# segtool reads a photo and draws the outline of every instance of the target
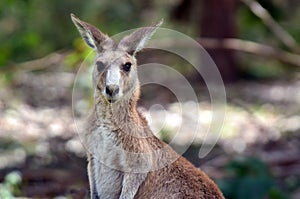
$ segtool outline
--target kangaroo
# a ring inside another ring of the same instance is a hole
[[[137,62],[135,58],[136,53],[140,51],[162,23],[162,21],[154,25],[138,29],[118,42],[114,42],[111,38],[93,26],[83,21],[71,13],[71,18],[87,45],[96,51],[93,74],[94,104],[92,112],[88,118],[83,141],[87,149],[90,195],[92,199],[159,199],[166,198],[186,199],[191,198],[208,199],[212,198],[219,199],[224,198],[216,184],[203,172],[177,153],[167,144],[160,140],[152,133],[144,116],[137,108],[137,103],[140,93],[140,89],[137,71]]]

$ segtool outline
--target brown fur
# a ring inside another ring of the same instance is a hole
[[[78,29],[88,45],[95,49],[98,53],[95,63],[98,61],[105,63],[109,63],[103,71],[94,70],[94,108],[92,114],[89,116],[84,141],[88,151],[88,159],[89,163],[88,168],[91,192],[91,198],[123,198],[146,199],[177,198],[187,199],[191,198],[208,199],[212,198],[219,199],[224,198],[222,194],[215,183],[199,169],[195,168],[189,161],[179,155],[170,147],[165,143],[158,139],[151,131],[146,120],[143,116],[137,109],[137,103],[140,92],[136,69],[136,63],[134,54],[143,47],[145,40],[149,39],[160,24],[138,30],[123,39],[118,45],[113,43],[111,39],[104,35],[94,27],[80,20],[72,14],[72,19]],[[114,76],[112,81],[116,82],[120,92],[116,94],[115,99],[105,94],[106,85],[108,80],[106,78],[109,70],[120,72],[120,80],[117,81]],[[125,62],[132,62],[132,68],[130,72],[125,72],[121,69]]]
[[[135,198],[167,198],[171,197],[180,199],[193,198],[209,199],[210,198],[223,198],[222,194],[212,180],[207,177],[200,169],[196,169],[193,165],[184,158],[180,156],[174,163],[160,170],[156,171],[149,172],[148,176],[141,186]]]

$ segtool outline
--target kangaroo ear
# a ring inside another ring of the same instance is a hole
[[[102,51],[105,47],[107,45],[110,43],[112,43],[112,41],[108,36],[104,34],[99,30],[95,27],[83,21],[78,18],[73,14],[71,14],[71,18],[76,27],[80,33],[86,44],[95,50]]]
[[[124,50],[130,54],[133,55],[142,49],[143,49],[147,41],[150,39],[157,29],[163,22],[162,18],[158,23],[148,27],[141,28],[135,31],[129,35],[123,38],[120,42],[118,46],[120,49]]]

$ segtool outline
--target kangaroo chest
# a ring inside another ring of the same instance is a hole
[[[122,150],[118,149],[116,138],[113,131],[109,128],[104,126],[100,126],[89,134],[87,141],[87,147],[92,157],[90,161],[91,161],[94,177],[93,182],[97,192],[100,198],[119,198],[122,190],[122,186],[124,174],[123,175],[122,169],[123,161]]]
[[[127,169],[133,168],[131,164],[135,159],[130,159],[130,156],[128,156],[128,152],[122,148],[122,144],[114,131],[110,128],[104,125],[100,125],[89,133],[87,137],[87,147],[92,158],[90,159],[92,166],[93,179],[92,183],[94,184],[95,190],[100,198],[133,198],[137,192],[139,187],[145,179],[148,173],[137,173],[133,172]]]

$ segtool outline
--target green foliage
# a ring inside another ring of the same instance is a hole
[[[240,60],[243,64],[241,66],[241,70],[246,74],[245,76],[250,79],[275,79],[279,77],[285,77],[288,73],[288,69],[290,68],[281,63],[276,60],[271,60],[259,58],[257,56],[251,55],[245,55],[240,58]]]
[[[21,148],[23,146],[20,143],[11,139],[5,138],[1,138],[0,143],[0,153],[7,150],[12,150],[17,148]]]
[[[79,34],[73,25],[70,19],[70,13],[74,13],[88,21],[96,25],[105,24],[105,27],[101,27],[105,32],[114,34],[121,30],[125,29],[131,26],[134,27],[139,22],[138,11],[144,5],[139,1],[134,1],[130,0],[122,1],[118,0],[118,2],[106,0],[100,1],[96,0],[88,2],[77,0],[54,0],[50,1],[28,0],[2,0],[0,3],[0,38],[1,42],[0,49],[0,68],[8,67],[12,63],[30,60],[44,56],[54,51],[66,48],[71,48],[74,38],[78,38]]]
[[[75,39],[73,46],[74,47],[74,51],[67,55],[64,61],[64,65],[68,68],[72,69],[74,66],[78,67],[78,64],[80,64],[84,61],[86,61],[90,63],[91,64],[93,60],[94,56],[90,56],[90,55],[93,51],[87,46],[81,38],[77,38],[79,39]],[[87,59],[89,60],[86,60]]]
[[[11,199],[16,198],[13,196],[20,194],[20,190],[19,185],[21,184],[22,178],[20,172],[14,171],[6,175],[3,183],[0,183],[0,198],[3,199]]]
[[[1,43],[0,50],[0,66],[3,67],[12,62],[17,62],[24,61],[40,57],[54,50],[56,50],[66,46],[66,44],[72,42],[71,26],[66,17],[67,15],[62,8],[70,8],[69,1],[64,1],[54,0],[49,3],[47,1],[29,0],[4,0],[0,2],[0,13],[1,19],[0,23],[1,27],[0,36]],[[74,5],[80,1],[74,1]]]
[[[227,170],[232,176],[231,178],[225,179],[218,183],[221,189],[224,194],[225,198],[230,199],[263,199],[267,198],[272,199],[283,199],[287,198],[279,189],[274,182],[274,179],[270,173],[267,167],[264,163],[257,159],[251,158],[239,158],[231,161],[227,166]]]
[[[164,128],[159,132],[160,138],[161,139],[166,142],[170,142],[172,138],[172,131],[166,128]]]
[[[238,37],[242,39],[253,41],[264,44],[269,45],[281,49],[286,50],[280,39],[279,40],[265,23],[262,20],[252,13],[252,11],[246,5],[242,4],[238,8],[236,19],[238,31]],[[240,58],[240,69],[244,75],[248,78],[261,79],[280,78],[285,77],[285,75],[293,73],[290,68],[285,64],[279,62],[275,59],[271,59],[254,55],[256,56],[250,56],[245,54],[241,54],[239,58]],[[299,2],[293,1],[273,1],[257,0],[257,2],[261,4],[261,6],[265,8],[278,24],[284,28],[296,41],[300,41],[300,30],[296,24],[299,19]]]
[[[103,32],[113,35],[121,31],[136,27],[140,25],[153,22],[162,17],[168,19],[173,7],[179,4],[175,1],[151,1],[129,0],[92,0],[87,2],[80,0],[54,0],[50,1],[30,0],[0,0],[0,38],[1,42],[0,49],[0,69],[10,69],[12,64],[42,57],[52,52],[66,48],[71,49],[74,44],[77,49],[79,35],[72,23],[69,14],[74,13],[85,20],[100,27]],[[280,44],[262,21],[257,17],[243,4],[239,4],[238,11],[236,16],[237,26],[239,33],[238,37],[279,46]],[[299,3],[286,3],[279,1],[272,1],[258,0],[259,3],[269,11],[271,15],[299,41],[299,29],[297,25],[299,17],[297,10]],[[272,76],[281,76],[283,66],[277,63],[275,69],[271,63],[266,67],[264,62],[259,63],[247,58],[246,60],[241,60],[241,65],[247,67],[242,67],[242,70],[255,77],[262,78]],[[85,54],[86,50],[81,51],[77,51],[68,56],[65,63],[68,69],[73,69]],[[198,23],[193,27],[180,26],[176,22],[169,24],[166,19],[165,26],[174,27],[174,29],[185,31],[191,28],[198,31]],[[292,13],[288,10],[289,6],[294,8]],[[4,77],[9,81],[10,76]]]
[[[239,32],[239,37],[251,40],[259,41],[265,43],[266,41],[270,41],[273,39],[272,34],[267,26],[263,23],[261,19],[259,18],[254,14],[252,12],[248,7],[242,4],[239,8],[238,11],[236,19],[237,21]],[[284,16],[283,9],[279,8],[273,1],[270,1],[258,0],[262,7],[264,7],[275,20],[278,21],[283,20]]]

